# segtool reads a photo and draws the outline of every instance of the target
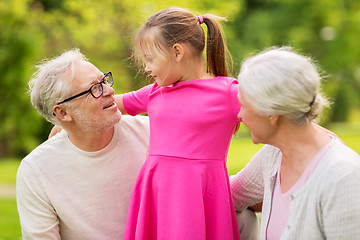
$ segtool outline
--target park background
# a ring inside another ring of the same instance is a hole
[[[179,1],[169,0],[156,1],[134,0],[0,0],[0,7],[0,165],[0,239],[21,239],[21,235],[14,194],[16,171],[21,159],[47,138],[52,125],[46,122],[32,107],[27,93],[28,89],[27,83],[34,72],[33,66],[45,58],[51,58],[73,48],[80,48],[83,54],[103,72],[112,71],[115,81],[114,88],[117,94],[137,89],[149,83],[142,71],[131,61],[132,42],[136,31],[149,16],[158,10],[172,6],[187,8],[199,15],[209,13],[227,17],[228,22],[223,23],[229,49],[234,60],[233,76],[237,76],[242,60],[247,56],[274,45],[280,46],[285,45],[292,46],[301,53],[312,57],[322,69],[325,78],[323,90],[333,103],[331,109],[325,110],[320,122],[322,126],[329,128],[341,137],[345,143],[360,154],[360,1],[356,0],[186,0]],[[261,146],[252,144],[246,126],[241,126],[238,136],[232,140],[228,162],[229,174],[234,174],[242,168],[251,157]]]

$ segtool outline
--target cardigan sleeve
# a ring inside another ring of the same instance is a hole
[[[262,202],[264,194],[264,178],[270,174],[269,169],[273,169],[275,163],[276,157],[276,152],[275,148],[269,145],[264,145],[254,156],[246,166],[239,172],[235,175],[230,177],[230,186],[235,207],[237,211],[241,211],[247,207]]]

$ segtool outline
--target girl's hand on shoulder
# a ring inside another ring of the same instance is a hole
[[[48,138],[49,139],[54,136],[58,133],[60,133],[62,129],[60,126],[55,125],[51,130],[49,135]]]
[[[315,123],[316,126],[320,131],[332,136],[339,140],[339,141],[345,145],[346,145],[344,141],[343,143],[343,140],[333,132]]]

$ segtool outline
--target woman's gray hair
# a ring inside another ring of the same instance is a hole
[[[321,77],[316,66],[311,59],[296,53],[289,47],[283,47],[279,48],[271,48],[247,59],[243,63],[238,78],[241,90],[247,100],[259,114],[268,115],[285,115],[293,121],[299,124],[315,120],[321,112],[323,107],[329,105],[327,99],[321,95],[320,91]]]
[[[29,82],[29,91],[31,98],[31,102],[38,112],[48,121],[54,124],[59,124],[58,119],[53,114],[53,108],[57,103],[71,94],[72,90],[72,86],[71,82],[74,77],[74,67],[75,63],[82,60],[86,60],[85,56],[81,53],[79,49],[74,49],[66,52],[55,58],[43,60],[40,64],[35,66],[36,70]],[[64,103],[65,106],[68,103]]]

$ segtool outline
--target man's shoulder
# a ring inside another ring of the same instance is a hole
[[[49,159],[49,156],[57,156],[63,152],[64,150],[65,145],[64,138],[68,136],[65,130],[62,130],[62,131],[49,139],[48,139],[42,143],[30,152],[22,161],[32,161],[36,160],[37,161],[41,161],[41,159]]]
[[[148,116],[136,115],[138,116],[123,115],[119,123],[116,124],[116,127],[121,128],[141,128],[144,130],[148,130],[149,128],[149,120]]]
[[[147,146],[149,141],[150,135],[149,137],[150,133],[149,118],[146,116],[132,116],[126,115],[121,118],[120,122],[115,125],[116,130],[118,133],[116,138],[123,142],[127,142],[127,141],[140,143],[141,142]]]

